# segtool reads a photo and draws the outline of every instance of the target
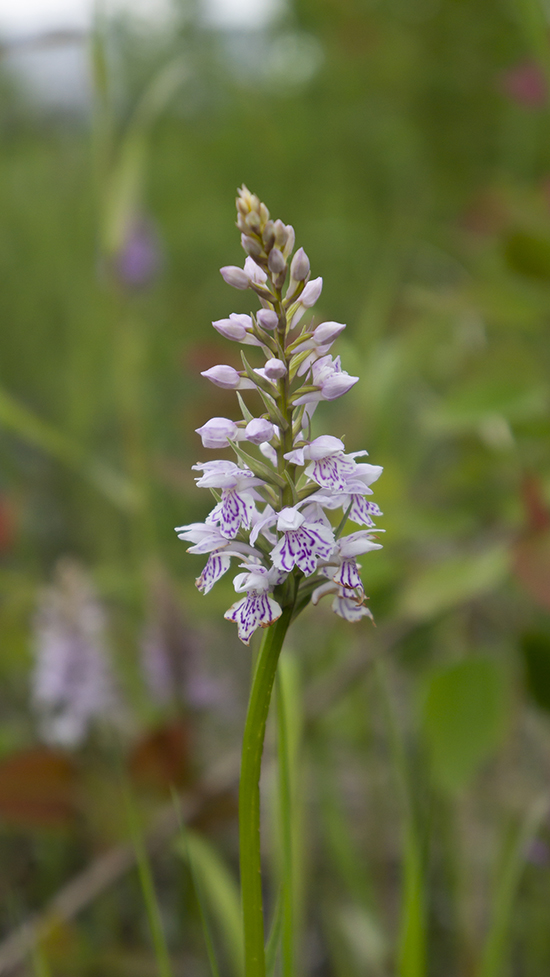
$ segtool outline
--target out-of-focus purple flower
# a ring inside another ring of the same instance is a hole
[[[223,690],[219,684],[204,673],[197,665],[201,650],[199,637],[187,624],[168,578],[162,572],[157,572],[152,581],[150,618],[142,636],[141,647],[142,664],[145,680],[152,698],[160,705],[178,701],[195,708],[202,708],[220,703],[223,699]]]
[[[550,844],[539,838],[535,838],[529,845],[525,853],[525,857],[528,862],[539,867],[547,867],[550,863]]]
[[[38,716],[41,735],[46,742],[71,747],[79,745],[85,738],[94,719],[111,715],[117,702],[112,675],[106,656],[105,615],[86,573],[74,561],[64,560],[57,566],[54,584],[44,590],[34,623],[34,640],[36,661],[32,682],[32,700]]]
[[[140,216],[132,219],[128,226],[123,244],[115,258],[114,264],[116,276],[122,285],[131,290],[145,289],[153,284],[161,270],[162,262],[162,250],[158,231],[149,217]]]
[[[528,108],[537,108],[542,106],[546,103],[548,94],[548,87],[545,75],[540,66],[535,61],[526,61],[517,64],[501,74],[500,79],[500,87],[504,94],[517,103]]]

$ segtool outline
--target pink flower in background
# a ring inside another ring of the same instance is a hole
[[[130,290],[141,290],[150,287],[158,277],[162,266],[162,250],[158,232],[153,222],[150,218],[141,215],[133,218],[127,228],[123,243],[114,260],[114,268],[116,276],[121,284]]]
[[[41,736],[48,743],[75,748],[85,739],[93,722],[99,718],[109,718],[119,704],[107,655],[106,644],[106,624],[104,611],[85,572],[74,561],[64,560],[57,566],[54,583],[43,591],[35,621],[34,638],[36,660],[32,683],[32,699],[38,716]]]
[[[525,61],[518,64],[502,73],[499,80],[501,91],[512,100],[527,108],[539,108],[546,104],[548,93],[548,86],[546,77],[541,67],[535,61]]]

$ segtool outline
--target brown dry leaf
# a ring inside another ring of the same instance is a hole
[[[72,758],[62,752],[45,747],[36,747],[10,755],[0,762],[0,818],[24,826],[50,827],[65,826],[73,821],[77,812],[76,765]]]
[[[189,725],[183,721],[179,720],[151,731],[136,744],[131,753],[129,760],[129,769],[133,780],[140,786],[166,793],[173,787],[180,788],[186,786],[191,780],[190,744]]]
[[[550,610],[550,514],[544,498],[539,480],[531,475],[527,475],[522,483],[522,495],[526,511],[527,523],[526,531],[515,544],[513,552],[513,566],[516,577],[532,598],[546,610]]]

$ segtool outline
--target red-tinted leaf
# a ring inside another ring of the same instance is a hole
[[[150,732],[136,744],[130,756],[129,767],[133,779],[142,786],[166,792],[173,786],[180,788],[186,785],[191,779],[190,747],[188,725],[180,720]]]
[[[0,498],[0,554],[10,550],[15,542],[16,532],[16,517],[13,504],[4,494]]]
[[[527,475],[522,482],[522,496],[525,508],[527,524],[525,534],[515,543],[513,564],[517,578],[533,599],[545,609],[550,609],[550,512],[543,494],[540,482],[534,475]]]
[[[0,761],[0,818],[20,825],[45,827],[64,826],[73,820],[77,812],[76,769],[74,761],[64,753],[43,746],[15,753]]]
[[[532,598],[546,610],[550,610],[550,530],[531,534],[521,539],[515,544],[513,562],[515,573],[519,581]]]

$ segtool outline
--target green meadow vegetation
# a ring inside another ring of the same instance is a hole
[[[343,399],[318,407],[313,433],[331,433],[385,468],[373,495],[383,512],[384,550],[363,557],[363,579],[376,625],[338,620],[326,606],[309,607],[297,621],[282,659],[264,758],[263,823],[269,974],[284,977],[546,977],[550,972],[550,140],[550,30],[543,0],[292,0],[266,30],[224,32],[206,24],[193,4],[182,5],[169,28],[99,17],[84,44],[89,65],[90,103],[79,112],[40,108],[13,80],[5,47],[0,89],[0,973],[64,977],[239,977],[243,972],[238,883],[237,791],[240,749],[252,658],[222,614],[236,597],[226,576],[206,598],[193,585],[202,565],[177,538],[172,527],[204,519],[209,501],[195,486],[190,465],[209,457],[194,430],[213,415],[231,416],[235,397],[199,376],[215,363],[241,364],[210,323],[232,312],[250,312],[250,295],[230,292],[218,268],[242,262],[234,210],[235,191],[243,182],[295,230],[324,286],[315,316],[348,324],[338,343],[343,367],[361,379]],[[54,598],[77,630],[80,611],[95,599],[113,688],[102,714],[63,744],[50,734],[32,688]]]

